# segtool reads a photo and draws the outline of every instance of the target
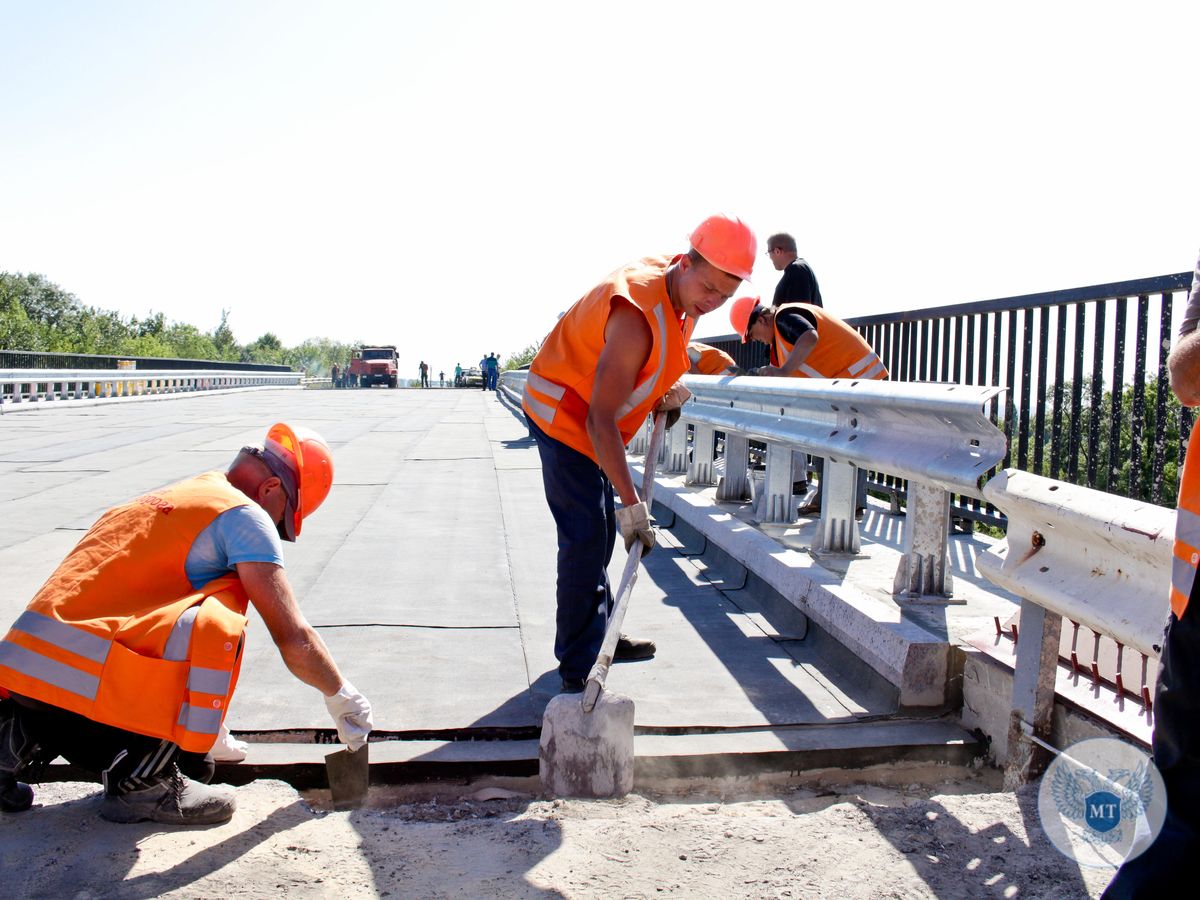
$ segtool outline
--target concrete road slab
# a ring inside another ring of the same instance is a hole
[[[24,610],[29,601],[77,542],[81,534],[74,531],[51,531],[0,550],[0,607],[0,631],[7,630],[8,625]]]
[[[541,711],[530,697],[518,629],[349,628],[322,628],[320,632],[343,673],[372,703],[376,729],[385,732],[433,732],[453,729],[530,727],[540,724]],[[241,679],[228,716],[231,729],[242,731],[266,731],[333,727],[320,695],[288,673],[263,628],[258,627],[248,648]]]
[[[407,453],[410,460],[451,460],[483,458],[491,460],[491,449],[486,432],[477,418],[475,422],[452,423],[440,422]]]
[[[305,609],[313,624],[368,624],[452,627],[509,627],[518,624],[495,474],[489,460],[407,461],[355,527],[351,537],[338,549],[309,593]]]

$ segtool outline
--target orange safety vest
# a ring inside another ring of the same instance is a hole
[[[1190,435],[1179,489],[1173,550],[1170,597],[1171,608],[1177,618],[1182,617],[1187,606],[1200,558],[1200,447],[1198,435],[1200,428],[1195,428]]]
[[[696,368],[700,374],[711,375],[724,375],[736,367],[736,362],[729,354],[719,349],[700,342],[693,342],[688,344],[687,348],[689,359],[693,361]]]
[[[801,309],[815,320],[818,341],[806,360],[792,373],[792,377],[883,379],[889,377],[886,368],[875,352],[858,332],[842,320],[826,312],[823,308],[801,303],[790,303],[776,307],[776,314],[785,310]],[[775,339],[771,349],[771,365],[781,367],[787,359],[794,345],[784,340],[776,327],[774,333]]]
[[[226,575],[195,591],[184,574],[185,560],[195,538],[224,511],[253,502],[218,472],[210,472],[107,511],[62,562],[0,643],[0,685],[10,691],[121,729],[172,741],[188,752],[205,752],[213,745],[240,671],[247,596],[237,575]]]
[[[665,274],[669,265],[679,258],[653,257],[640,260],[616,271],[574,305],[556,324],[531,364],[523,396],[524,413],[548,435],[598,461],[585,426],[599,358],[605,344],[604,333],[615,296],[627,299],[645,315],[653,336],[652,349],[636,380],[634,391],[618,412],[617,426],[626,444],[643,424],[653,408],[690,366],[685,347],[695,321],[681,318],[667,295]]]

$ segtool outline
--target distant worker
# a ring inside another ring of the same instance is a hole
[[[429,383],[428,374],[429,370],[429,366],[422,360],[419,365],[420,383],[420,388],[429,388]]]
[[[14,813],[31,807],[34,791],[19,779],[36,780],[44,765],[58,756],[100,777],[105,791],[99,815],[112,821],[200,825],[228,821],[236,808],[233,788],[207,786],[214,769],[209,752],[217,738],[241,667],[247,604],[255,606],[290,673],[322,693],[341,740],[354,750],[365,744],[373,722],[369,703],[340,673],[324,643],[300,611],[283,568],[281,540],[296,541],[304,520],[323,504],[334,479],[330,447],[313,431],[277,423],[268,431],[265,445],[242,447],[226,472],[212,471],[137,498],[104,513],[56,569],[0,643],[0,809]]]
[[[340,388],[340,371],[337,363],[333,363],[331,367],[331,381],[333,389]]]
[[[488,375],[488,357],[486,353],[480,360],[479,366],[481,377],[481,390],[487,391],[489,382]]]
[[[579,692],[597,656],[614,602],[606,572],[618,531],[628,551],[639,543],[649,549],[655,542],[647,505],[636,493],[624,448],[652,411],[677,409],[690,395],[678,380],[688,369],[687,343],[698,316],[719,308],[751,273],[758,246],[749,227],[735,218],[711,216],[692,232],[687,254],[649,257],[618,268],[562,315],[531,362],[522,404],[541,457],[545,495],[557,528],[557,605],[555,651],[564,692]],[[650,658],[657,651],[653,642],[621,636],[616,648],[615,660]],[[614,512],[614,487],[623,507]]]
[[[462,378],[463,370],[460,363],[456,363],[454,371],[454,387],[460,387],[462,383]]]
[[[497,387],[499,370],[499,360],[496,353],[492,353],[488,358],[487,377],[489,390],[496,391]]]
[[[696,342],[690,342],[687,347],[687,353],[691,364],[689,370],[690,374],[719,375],[735,375],[742,373],[732,357],[724,351],[707,344]]]
[[[778,233],[769,237],[767,243],[769,257],[775,269],[784,273],[776,285],[772,305],[777,307],[786,303],[807,303],[819,307],[823,306],[821,294],[815,275],[806,260],[798,257],[796,240],[788,233]]]
[[[444,371],[439,371],[439,387],[444,388]]]

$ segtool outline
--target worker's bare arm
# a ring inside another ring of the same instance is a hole
[[[1178,339],[1169,356],[1168,363],[1171,388],[1181,404],[1190,407],[1200,406],[1200,331],[1194,331]]]
[[[586,426],[600,465],[626,506],[631,506],[639,501],[627,464],[624,443],[617,425],[620,410],[634,391],[638,374],[646,362],[653,344],[653,336],[643,314],[627,301],[614,298],[614,305],[605,327],[605,346],[599,357]]]
[[[252,603],[262,618],[289,671],[300,680],[328,696],[336,693],[342,684],[343,679],[325,644],[300,611],[284,571],[279,565],[262,562],[244,562],[236,564],[237,573]]]

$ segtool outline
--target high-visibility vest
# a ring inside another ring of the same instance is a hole
[[[1183,616],[1192,590],[1200,557],[1200,448],[1198,435],[1200,428],[1195,428],[1190,435],[1179,489],[1173,550],[1170,596],[1171,608],[1177,618]]]
[[[736,367],[736,363],[732,356],[720,349],[700,342],[690,342],[687,348],[689,358],[700,374],[711,375],[724,375]]]
[[[666,289],[665,270],[678,258],[652,257],[632,263],[611,274],[563,315],[546,339],[530,366],[523,397],[524,412],[548,435],[597,461],[597,456],[585,427],[598,361],[605,344],[604,334],[614,297],[625,298],[644,314],[651,330],[653,342],[648,358],[637,376],[632,394],[618,412],[617,426],[626,444],[642,425],[653,408],[690,366],[685,348],[695,320],[681,317],[672,305]]]
[[[783,311],[800,309],[815,321],[818,339],[815,347],[803,363],[792,373],[792,377],[837,378],[846,377],[864,379],[881,380],[889,377],[886,368],[873,349],[855,329],[840,319],[827,313],[823,308],[808,304],[792,303],[776,307],[776,316]],[[774,342],[771,346],[771,365],[781,367],[787,359],[794,345],[785,340],[775,327]]]
[[[224,511],[253,502],[218,472],[211,472],[141,497],[106,512],[63,561],[0,642],[0,685],[10,691],[121,729],[172,741],[188,752],[205,752],[212,746],[236,686],[246,623],[247,596],[237,575],[226,575],[195,591],[185,575],[185,561],[194,539]]]

